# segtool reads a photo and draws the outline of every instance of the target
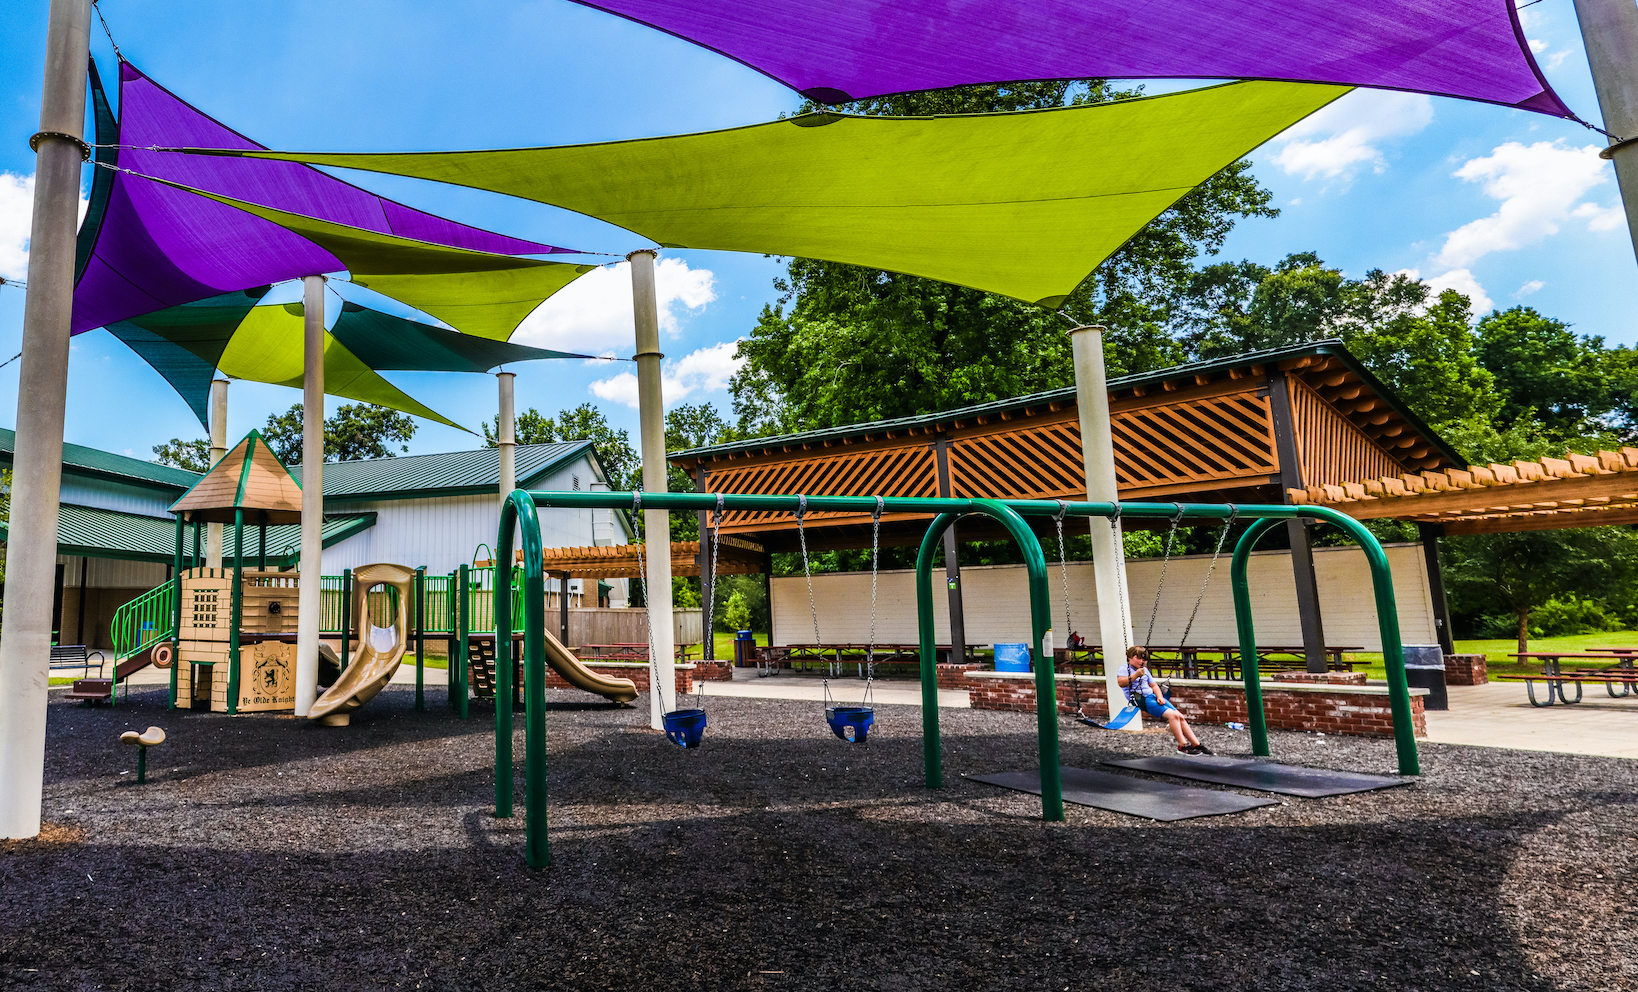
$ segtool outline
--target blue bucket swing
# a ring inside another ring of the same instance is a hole
[[[873,694],[873,664],[879,552],[879,525],[884,506],[883,498],[876,495],[876,506],[873,512],[872,553],[872,582],[870,632],[865,664],[866,685],[862,704],[857,706],[838,706],[832,696],[827,677],[823,682],[825,721],[838,739],[851,744],[864,744],[874,723]],[[816,645],[821,643],[811,580],[811,573],[803,523],[806,507],[805,497],[800,495],[796,517]]]
[[[709,720],[703,705],[703,683],[695,680],[695,699],[699,705],[693,708],[680,708],[662,714],[662,723],[667,739],[679,747],[686,749],[697,749],[701,744]],[[719,493],[713,519],[710,550],[712,588],[706,598],[704,622],[704,637],[711,637],[713,631],[714,597],[720,525],[725,501]],[[648,617],[648,631],[651,691],[658,691],[660,671],[653,634],[652,613]],[[634,517],[640,519],[641,492],[634,494]],[[640,565],[644,565],[644,552],[639,552]]]
[[[824,682],[825,704],[825,718],[834,735],[839,739],[851,744],[865,743],[874,721],[874,711],[871,705],[873,678],[867,678],[863,706],[837,706],[831,696],[828,677]]]

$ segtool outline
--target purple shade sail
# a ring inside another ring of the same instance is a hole
[[[303,237],[238,209],[125,173],[117,173],[107,195],[106,210],[74,297],[73,334],[228,292],[346,268],[335,256]],[[121,63],[118,137],[98,133],[98,142],[122,144],[117,161],[121,168],[227,196],[369,230],[466,249],[512,255],[571,251],[489,232],[432,215],[386,199],[307,166],[290,163],[171,155],[144,150],[150,146],[196,145],[205,147],[264,148],[188,105],[126,63]]]
[[[1540,73],[1508,0],[1033,0],[836,0],[576,0],[679,36],[746,64],[824,104],[904,92],[976,84],[1071,78],[1236,78],[1318,82],[1414,91],[1501,104],[1574,119]]]

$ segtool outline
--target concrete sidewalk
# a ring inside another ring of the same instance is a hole
[[[1530,706],[1523,682],[1495,682],[1480,686],[1449,686],[1449,711],[1427,711],[1428,740],[1433,742],[1558,753],[1638,758],[1638,697],[1609,699],[1603,684],[1586,685],[1583,703],[1539,708]],[[1537,687],[1538,699],[1544,696],[1542,685]]]

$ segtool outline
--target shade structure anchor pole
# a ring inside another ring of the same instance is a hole
[[[639,399],[643,491],[665,493],[668,489],[662,384],[662,358],[659,343],[655,265],[656,251],[647,248],[627,255],[632,275]],[[663,713],[675,710],[675,629],[673,616],[671,547],[668,510],[644,509],[646,565],[645,595],[654,644],[650,671],[660,684],[650,688],[652,728],[663,729]]]
[[[212,381],[210,393],[208,466],[214,468],[226,455],[227,426],[228,380],[219,378]],[[223,523],[210,521],[206,526],[206,567],[220,570],[223,566]]]
[[[324,306],[325,278],[318,275],[303,277],[304,320],[304,360],[302,460],[302,511],[300,529],[297,652],[295,678],[295,714],[307,717],[316,699],[322,602],[322,562],[324,427],[324,361],[325,345]]]
[[[503,502],[516,487],[515,454],[514,373],[502,371],[497,373],[498,390],[497,440],[499,459],[499,494]]]
[[[1584,42],[1605,131],[1623,140],[1611,139],[1611,145],[1600,154],[1613,161],[1635,251],[1638,252],[1638,143],[1631,140],[1638,137],[1638,6],[1629,0],[1575,0],[1574,4]]]
[[[40,833],[53,592],[56,563],[63,438],[76,251],[75,240],[80,189],[91,0],[50,0],[39,133],[34,140],[37,156],[18,393],[11,507],[8,523],[4,638],[0,640],[0,838],[29,838]]]
[[[1070,331],[1082,446],[1083,471],[1088,502],[1119,502],[1103,344],[1104,326],[1079,326]],[[1091,517],[1089,521],[1093,553],[1099,617],[1099,635],[1103,651],[1107,699],[1111,720],[1122,710],[1125,696],[1117,678],[1132,634],[1127,623],[1131,613],[1120,522]],[[1133,731],[1141,730],[1141,717],[1135,716],[1122,729]],[[1061,643],[1067,643],[1067,630]]]

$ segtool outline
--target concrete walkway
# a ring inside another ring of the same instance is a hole
[[[1638,758],[1638,696],[1611,700],[1602,684],[1586,686],[1583,703],[1539,708],[1530,706],[1523,682],[1495,682],[1480,686],[1453,686],[1448,689],[1450,710],[1427,712],[1428,740],[1433,742],[1560,753]],[[1544,698],[1544,686],[1537,686],[1538,698]]]

